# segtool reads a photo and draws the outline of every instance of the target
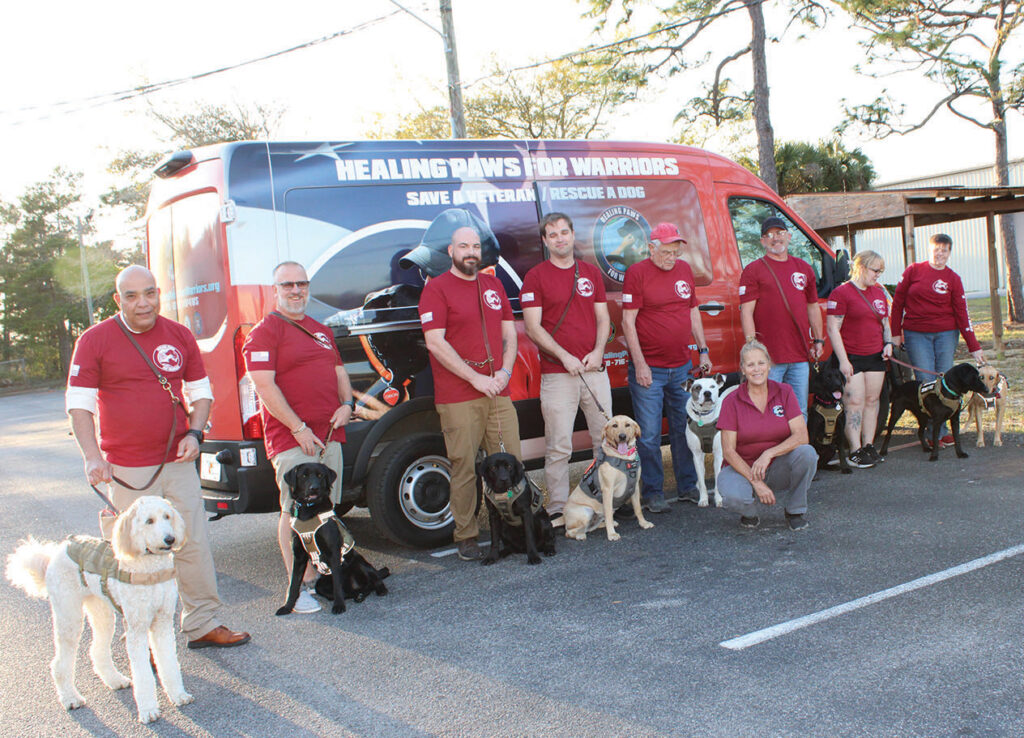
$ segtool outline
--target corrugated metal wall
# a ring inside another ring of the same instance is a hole
[[[962,277],[967,292],[988,292],[988,271],[986,225],[984,218],[932,226],[915,227],[916,262],[926,260],[928,253],[928,240],[933,233],[944,232],[951,236],[954,244],[949,265]],[[857,250],[871,249],[883,255],[886,263],[886,273],[882,281],[888,284],[895,284],[903,270],[902,237],[900,228],[856,231],[855,239]],[[995,175],[992,167],[982,167],[897,182],[891,182],[875,186],[877,190],[944,186],[987,187],[994,186]],[[1010,161],[1010,186],[1024,186],[1024,159]],[[1000,288],[1005,287],[1005,265],[997,219],[997,239],[996,244],[1000,266]],[[1018,245],[1024,240],[1024,213],[1014,214]]]

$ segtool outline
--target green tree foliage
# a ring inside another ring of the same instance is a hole
[[[840,141],[835,139],[814,144],[803,142],[787,142],[776,146],[775,155],[776,167],[778,174],[779,194],[783,196],[796,193],[862,191],[869,190],[876,176],[874,168],[866,155],[859,148],[848,152]]]
[[[862,104],[845,104],[847,116],[845,127],[858,126],[878,138],[912,132],[926,125],[943,108],[956,116],[992,132],[995,146],[996,186],[1009,186],[1007,116],[1010,111],[1024,112],[1024,32],[1024,4],[1019,0],[961,0],[955,4],[942,0],[841,0],[840,5],[852,15],[855,25],[871,33],[866,45],[868,65],[860,70],[871,76],[881,76],[872,65],[884,62],[887,75],[894,69],[923,75],[941,89],[930,109],[911,122],[905,122],[906,107],[884,91],[875,100]],[[1024,296],[1022,292],[1020,259],[1012,219],[1001,217],[1010,317],[1015,322],[1024,321]]]
[[[715,59],[713,78],[704,84],[702,93],[685,101],[675,119],[689,126],[701,119],[712,120],[716,126],[753,119],[757,139],[759,176],[773,189],[777,189],[774,153],[774,132],[771,124],[766,53],[767,38],[762,0],[627,0],[590,0],[588,15],[598,19],[598,29],[604,29],[609,23],[609,14],[618,11],[615,27],[620,36],[627,37],[608,52],[610,56],[623,57],[632,65],[628,70],[637,82],[643,84],[653,73],[670,76],[707,66]],[[750,39],[738,39],[734,47],[706,52],[699,47],[702,32],[738,11],[746,11],[750,21]],[[815,0],[794,0],[785,7],[791,23],[796,21],[819,27],[827,18],[827,9]],[[737,89],[735,84],[726,74],[730,64],[748,55],[751,59],[753,87],[749,90]],[[634,21],[634,15],[649,16],[653,13],[660,17],[643,32]]]
[[[555,138],[559,139],[588,138],[604,134],[607,116],[621,104],[636,97],[636,82],[622,75],[614,63],[590,59],[578,62],[560,60],[537,72],[513,72],[495,65],[490,78],[483,82],[479,91],[467,96],[464,105],[468,138]],[[447,138],[450,134],[447,107],[438,105],[409,115],[392,128],[379,123],[368,135],[372,138],[428,139]]]
[[[26,358],[30,376],[37,378],[57,378],[65,375],[74,341],[89,323],[83,288],[78,235],[78,223],[74,211],[80,200],[79,186],[81,175],[57,168],[47,180],[27,188],[16,204],[0,203],[3,239],[0,248],[0,289],[2,332],[2,356],[4,360]],[[116,254],[106,245],[101,248],[88,248],[86,252],[92,296],[109,312],[109,296],[113,290],[113,277],[118,267]]]

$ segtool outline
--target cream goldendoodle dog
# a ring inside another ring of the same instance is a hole
[[[8,558],[6,574],[10,582],[34,597],[48,597],[52,608],[55,648],[51,671],[61,704],[69,710],[85,705],[85,701],[74,685],[74,666],[85,612],[93,632],[90,655],[95,673],[110,689],[122,689],[132,683],[139,721],[146,724],[160,717],[154,675],[148,659],[150,645],[163,688],[175,706],[193,702],[193,696],[185,691],[176,654],[173,621],[177,598],[173,554],[185,541],[184,520],[165,499],[153,496],[142,496],[117,517],[111,542],[79,535],[60,543],[26,539]],[[115,668],[110,650],[117,610],[123,614],[131,681]]]

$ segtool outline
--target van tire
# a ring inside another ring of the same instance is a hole
[[[451,462],[447,459],[443,436],[438,433],[419,433],[392,441],[375,459],[368,476],[367,491],[367,503],[373,522],[382,535],[397,543],[414,547],[431,548],[451,542],[454,526],[449,504],[450,492]]]

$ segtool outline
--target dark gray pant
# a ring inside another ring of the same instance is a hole
[[[807,493],[817,468],[818,456],[813,447],[805,444],[784,455],[773,459],[767,471],[765,482],[775,495],[777,500],[783,503],[786,512],[792,514],[804,514],[807,509]],[[756,516],[758,503],[751,484],[748,480],[731,467],[725,467],[721,471],[717,487],[723,498],[723,506],[746,517]]]

